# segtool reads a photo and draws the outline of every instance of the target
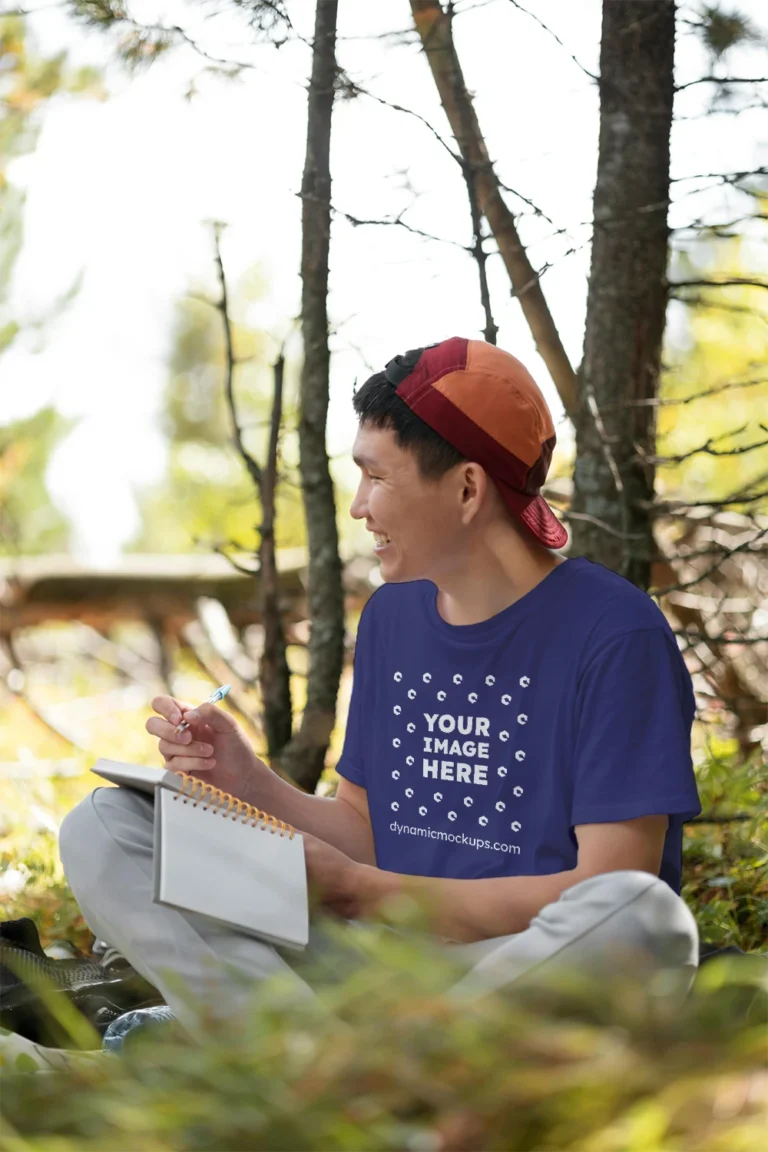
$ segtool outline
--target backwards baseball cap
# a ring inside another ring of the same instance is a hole
[[[396,387],[396,394],[429,426],[467,458],[481,464],[495,484],[510,512],[547,548],[562,548],[567,542],[567,532],[539,492],[548,472],[556,438],[552,418],[542,393],[523,364],[507,352],[485,342],[455,337],[425,348],[419,356],[416,352],[393,358],[384,369],[387,380]]]

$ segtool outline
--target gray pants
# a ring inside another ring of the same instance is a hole
[[[192,1019],[181,985],[212,1014],[236,1016],[254,982],[282,974],[294,985],[296,995],[314,996],[300,972],[306,961],[204,918],[153,903],[153,805],[150,797],[122,788],[98,788],[69,813],[61,827],[60,852],[67,878],[90,929],[125,955],[136,969],[159,990],[179,1020]],[[665,971],[666,986],[680,996],[690,987],[698,961],[698,937],[695,921],[683,901],[662,880],[640,871],[620,871],[597,876],[577,883],[539,913],[524,932],[470,944],[443,944],[458,966],[457,980],[449,991],[452,997],[470,999],[556,965],[613,971],[627,963],[636,971]],[[325,945],[319,932],[311,935],[308,956]]]

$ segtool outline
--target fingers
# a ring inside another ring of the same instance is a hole
[[[204,739],[209,733],[201,731],[199,727],[194,729],[188,729],[181,733],[177,733],[174,725],[159,717],[151,717],[146,721],[145,728],[149,733],[166,741],[174,742],[178,745],[188,745],[194,740]]]
[[[191,758],[175,756],[166,760],[165,767],[169,770],[194,775],[204,775],[215,767],[216,761],[211,759]]]
[[[237,722],[232,715],[224,711],[215,704],[203,703],[192,709],[184,708],[183,720],[193,725],[199,724],[201,721],[212,729],[214,733],[230,733],[236,731],[238,727]]]
[[[189,744],[194,740],[211,742],[214,737],[214,732],[209,726],[199,721],[191,723],[190,728],[181,733],[176,733],[176,726],[159,716],[152,716],[145,722],[145,728],[151,735],[180,744]]]
[[[166,719],[171,725],[175,726],[181,723],[182,716],[182,712],[188,711],[194,707],[194,706],[186,702],[178,700],[168,695],[160,695],[152,700],[151,705],[154,711],[158,713]]]
[[[159,752],[168,760],[174,757],[179,757],[185,760],[197,758],[208,760],[214,758],[214,748],[209,744],[198,741],[192,741],[185,746],[173,741],[161,739],[158,746]]]

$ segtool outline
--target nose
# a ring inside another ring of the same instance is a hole
[[[355,520],[367,518],[367,503],[364,492],[364,482],[362,478],[350,506],[350,516]]]

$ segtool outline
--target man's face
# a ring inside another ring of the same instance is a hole
[[[378,429],[361,425],[353,447],[353,458],[361,471],[360,485],[350,508],[352,518],[364,520],[367,528],[374,533],[376,555],[380,558],[382,578],[387,582],[401,582],[420,579],[437,580],[439,576],[452,572],[461,561],[466,531],[461,522],[461,479],[458,468],[452,469],[438,480],[425,480],[420,474],[415,454],[397,446],[392,429]]]

